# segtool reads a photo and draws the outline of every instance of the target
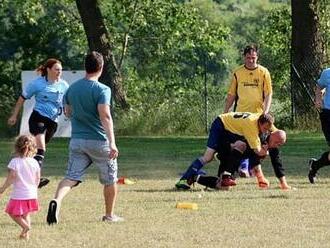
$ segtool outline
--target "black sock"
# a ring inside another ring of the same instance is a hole
[[[36,155],[34,157],[35,161],[36,159],[39,164],[40,168],[42,167],[44,158],[45,150],[41,149],[38,149]]]
[[[220,159],[220,163],[218,169],[218,174],[217,174],[219,178],[221,176],[224,171],[226,167],[225,165],[226,163],[226,159],[225,158],[221,160]]]
[[[312,165],[313,169],[317,170],[322,167],[329,165],[330,165],[330,162],[328,158],[329,152],[326,152],[322,154],[320,158],[316,161],[314,161]]]
[[[233,149],[227,161],[224,166],[224,170],[222,171],[226,171],[229,172],[233,175],[238,169],[240,165],[240,161],[242,160],[243,156],[243,154],[239,151],[235,149]]]
[[[202,175],[198,177],[196,182],[202,185],[210,188],[214,188],[215,189],[217,184],[218,178],[219,177],[209,176],[202,176]]]

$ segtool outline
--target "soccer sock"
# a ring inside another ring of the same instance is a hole
[[[194,175],[198,174],[197,173],[204,165],[200,159],[195,159],[197,160],[194,160],[190,166],[189,166],[187,170],[180,179],[180,180],[185,179],[187,179],[193,176]]]
[[[249,171],[249,159],[244,159],[240,161],[240,170],[247,171]]]
[[[36,155],[34,157],[35,161],[36,159],[39,164],[40,168],[42,167],[43,163],[45,150],[41,149],[38,149]]]
[[[329,152],[326,152],[322,154],[320,158],[316,161],[314,161],[312,165],[313,169],[317,170],[321,168],[322,167],[329,165],[330,165],[330,162],[328,158]]]
[[[218,167],[218,172],[217,176],[220,177],[226,168],[225,164],[228,163],[225,161],[227,161],[226,159],[222,159],[221,161],[220,159],[219,169]]]
[[[216,188],[217,183],[218,179],[218,177],[210,176],[198,176],[196,182],[204,186],[211,188]]]
[[[230,172],[232,175],[237,171],[240,164],[241,159],[242,161],[243,154],[239,151],[235,149],[234,148],[231,152],[230,157],[229,155],[228,163],[225,163],[225,169],[224,171]]]

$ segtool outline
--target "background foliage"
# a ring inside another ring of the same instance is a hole
[[[260,46],[260,63],[270,69],[275,94],[272,109],[281,127],[291,127],[290,112],[290,40],[291,32],[290,1],[268,0],[197,0],[185,1],[137,0],[133,1],[125,0],[119,1],[99,1],[111,39],[117,61],[120,62],[124,80],[124,85],[131,108],[126,112],[115,106],[114,114],[116,121],[117,133],[126,135],[185,134],[203,134],[214,117],[223,112],[223,105],[231,71],[242,62],[241,53],[244,46],[253,42]],[[32,70],[49,57],[61,58],[65,70],[82,69],[83,55],[88,49],[85,35],[75,3],[69,0],[29,1],[25,2],[4,0],[0,2],[0,30],[3,35],[0,38],[0,91],[2,133],[12,134],[16,131],[7,132],[5,122],[10,111],[21,88],[20,74],[22,70]],[[324,31],[325,51],[328,52],[329,34],[326,30],[329,26],[329,3],[323,1],[320,16],[321,26]]]

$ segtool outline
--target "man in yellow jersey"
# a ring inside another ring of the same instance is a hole
[[[285,131],[281,130],[275,130],[268,135],[263,137],[261,137],[261,141],[265,148],[268,147],[269,151],[278,148],[286,142],[286,135]],[[213,176],[206,176],[196,174],[188,180],[188,184],[191,184],[195,182],[204,186],[211,188],[218,189],[222,189],[221,182],[221,178]],[[279,157],[279,153],[276,154],[274,162],[272,161],[273,168],[277,177],[281,180],[280,178],[284,176],[283,171],[282,163]],[[255,154],[250,152],[248,156],[249,156],[251,168],[256,171],[260,170],[260,164],[264,157],[260,157]],[[217,174],[221,175],[223,171],[225,166],[226,160],[224,156],[218,156],[221,162],[221,166],[219,168],[220,173]],[[268,188],[268,183],[265,185],[260,184],[260,180],[257,180],[259,187],[264,188]],[[282,189],[287,189],[286,187]],[[245,151],[248,152],[250,151]],[[261,173],[262,175],[262,170]]]
[[[250,45],[245,48],[243,53],[244,59],[244,65],[241,66],[234,70],[225,105],[224,113],[227,113],[233,106],[233,111],[242,112],[263,113],[267,113],[269,112],[272,99],[272,90],[271,79],[269,71],[264,67],[258,64],[257,65],[258,55],[258,50],[255,45]]]
[[[211,127],[206,150],[203,156],[194,160],[187,170],[176,184],[176,188],[181,189],[190,189],[190,185],[187,183],[187,179],[189,179],[200,171],[203,166],[209,162],[212,161],[216,152],[226,158],[225,168],[221,176],[221,186],[236,186],[235,179],[231,176],[238,168],[240,162],[244,156],[243,153],[248,149],[252,149],[255,154],[260,157],[266,156],[268,148],[262,145],[259,136],[270,132],[276,128],[273,126],[274,118],[269,114],[251,113],[247,112],[243,113],[239,112],[236,113],[232,112],[230,113],[222,114],[214,120]]]
[[[243,52],[244,64],[234,70],[229,88],[228,94],[226,99],[224,113],[226,113],[230,110],[240,112],[265,113],[269,112],[272,99],[272,87],[270,74],[266,67],[257,64],[258,58],[258,48],[254,45],[247,45]],[[249,177],[249,160],[247,159],[241,161],[240,170],[240,176],[245,177]]]

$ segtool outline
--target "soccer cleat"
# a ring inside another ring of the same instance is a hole
[[[41,188],[47,185],[50,181],[49,179],[45,178],[42,177],[42,179],[41,177],[39,183],[38,188]]]
[[[58,222],[58,205],[56,201],[57,200],[51,200],[49,204],[49,206],[47,216],[47,223],[50,225],[59,223]]]
[[[235,178],[230,175],[223,175],[221,178],[220,186],[223,187],[237,186],[236,185],[236,183]]]
[[[270,183],[269,182],[265,177],[261,177],[263,178],[257,178],[258,187],[262,189],[266,189],[269,188]]]
[[[310,183],[313,184],[315,183],[316,179],[317,169],[316,171],[313,167],[313,162],[317,161],[316,160],[315,158],[311,158],[309,161],[309,169],[308,178]]]
[[[190,185],[188,183],[186,179],[182,179],[178,181],[175,185],[176,188],[180,190],[188,190],[190,189]]]

